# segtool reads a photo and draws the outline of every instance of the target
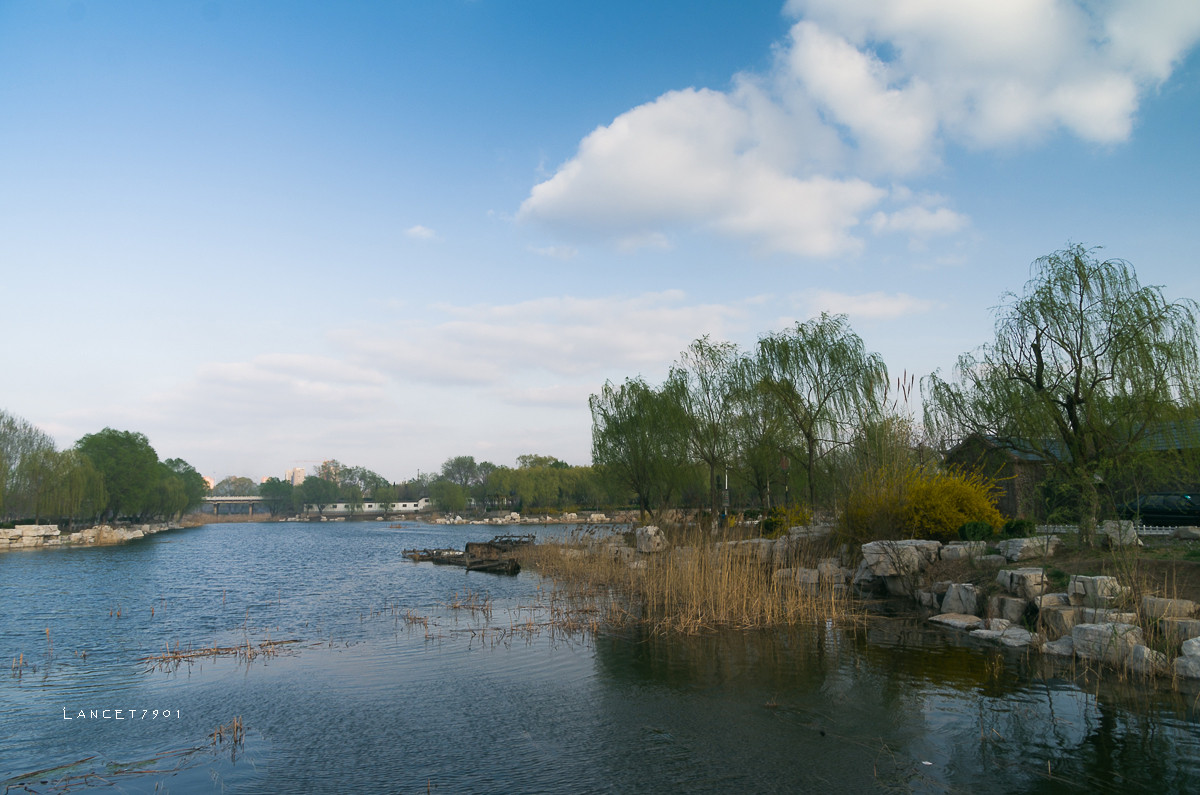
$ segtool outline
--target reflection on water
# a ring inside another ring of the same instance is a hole
[[[114,785],[129,792],[177,791],[710,792],[883,791],[916,792],[1194,791],[1200,778],[1194,697],[1157,692],[1130,683],[1086,681],[1018,653],[984,649],[957,635],[898,618],[875,618],[849,631],[826,625],[687,638],[653,637],[635,630],[569,637],[544,626],[547,590],[532,572],[510,578],[407,562],[398,553],[407,547],[448,546],[491,536],[486,528],[387,527],[379,523],[218,525],[151,537],[122,547],[9,553],[0,557],[0,655],[24,661],[0,680],[0,783],[19,775],[93,757],[70,771],[55,771],[28,784],[35,791],[62,791],[52,782],[73,774],[72,787]],[[297,640],[276,655],[207,657],[164,669],[138,660],[176,649],[260,644],[268,640]],[[64,709],[178,710],[177,719],[63,720]],[[211,732],[239,715],[248,731],[243,745],[210,744]],[[468,595],[485,599],[491,613],[459,607]]]

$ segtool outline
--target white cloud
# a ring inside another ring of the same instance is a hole
[[[342,331],[335,339],[357,360],[380,368],[398,381],[494,388],[499,396],[539,395],[541,400],[565,383],[582,382],[594,390],[609,371],[631,375],[665,368],[691,341],[707,332],[720,337],[739,322],[743,312],[741,306],[690,304],[679,290],[628,297],[577,298],[557,297],[536,299],[514,304],[471,306],[439,305],[434,321],[405,320],[391,327]]]
[[[414,239],[427,240],[432,240],[437,238],[437,234],[433,229],[420,225],[414,225],[405,231],[406,236]]]
[[[690,88],[672,91],[624,113],[584,137],[575,156],[534,187],[517,214],[574,240],[605,239],[629,248],[666,242],[672,233],[700,229],[750,240],[758,249],[807,256],[834,256],[859,249],[862,228],[930,235],[961,231],[968,219],[942,206],[880,207],[889,192],[876,184],[881,178],[915,178],[940,166],[942,149],[950,144],[986,148],[1033,144],[1060,130],[1090,142],[1117,144],[1129,138],[1141,95],[1163,81],[1200,36],[1200,3],[1118,0],[1086,8],[1070,0],[898,0],[883,4],[870,0],[791,0],[786,11],[798,18],[767,74],[736,76],[731,91]]]
[[[824,290],[813,290],[804,294],[802,299],[812,317],[824,312],[831,314],[845,314],[854,319],[877,320],[888,320],[928,312],[936,307],[936,303],[930,300],[916,298],[905,293],[888,294],[881,291],[859,294],[850,294]]]

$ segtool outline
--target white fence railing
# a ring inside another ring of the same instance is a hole
[[[1036,529],[1037,535],[1058,535],[1075,534],[1079,531],[1076,525],[1058,524],[1060,525],[1037,525]],[[1139,536],[1150,536],[1161,537],[1174,535],[1177,529],[1176,527],[1168,526],[1135,525]]]

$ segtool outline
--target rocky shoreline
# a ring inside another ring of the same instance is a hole
[[[168,530],[179,529],[183,526],[172,522],[123,526],[103,524],[68,533],[62,533],[57,525],[18,525],[11,529],[0,529],[0,551],[60,546],[110,545],[123,543]]]

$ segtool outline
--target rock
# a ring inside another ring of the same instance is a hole
[[[955,629],[964,630],[971,630],[978,629],[982,624],[982,619],[978,616],[959,614],[953,614],[946,613],[933,616],[928,620],[937,623],[942,624]]]
[[[1069,606],[1071,603],[1068,593],[1052,593],[1050,594],[1044,594],[1034,599],[1034,603],[1039,609],[1047,607],[1062,606]]]
[[[1039,613],[1039,617],[1048,636],[1055,639],[1065,636],[1070,636],[1072,628],[1079,622],[1078,607],[1056,605],[1042,608]]]
[[[988,555],[982,555],[976,558],[976,564],[980,566],[991,567],[996,567],[1004,565],[1007,561],[1005,556],[997,554],[990,554]]]
[[[1200,527],[1194,526],[1180,526],[1175,529],[1174,534],[1175,538],[1186,540],[1200,540]]]
[[[995,618],[1001,618],[1016,623],[1021,621],[1025,615],[1028,603],[1025,599],[1017,597],[1008,597],[996,596],[989,599],[988,614]]]
[[[1131,546],[1142,546],[1141,541],[1131,520],[1105,520],[1098,530],[1098,535],[1102,538],[1105,545],[1110,548],[1119,548]]]
[[[1089,607],[1110,607],[1116,599],[1125,592],[1116,578],[1109,576],[1090,576],[1072,575],[1068,584],[1068,591],[1072,604]]]
[[[1166,655],[1142,645],[1136,645],[1130,652],[1127,662],[1127,666],[1130,671],[1147,676],[1158,675],[1166,672],[1170,666]]]
[[[1137,613],[1120,612],[1114,609],[1079,607],[1079,623],[1116,623],[1139,624]]]
[[[636,529],[636,548],[638,553],[656,553],[661,552],[667,549],[669,545],[665,536],[657,526],[650,525]]]
[[[932,591],[940,597],[944,597],[953,583],[950,581],[937,581],[932,586]]]
[[[1174,664],[1174,671],[1175,675],[1181,678],[1200,679],[1200,657],[1180,657],[1175,659]]]
[[[1012,626],[1012,622],[1006,619],[998,618],[991,618],[984,621],[984,628],[988,630],[1002,631]]]
[[[1007,539],[996,544],[1000,552],[1009,562],[1053,555],[1060,543],[1060,539],[1055,535],[1026,538]]]
[[[1101,624],[1077,624],[1072,630],[1075,652],[1080,657],[1101,662],[1118,667],[1124,665],[1135,646],[1144,645],[1143,634],[1140,627],[1123,623],[1103,623]]]
[[[1006,646],[1015,647],[1027,646],[1035,642],[1041,642],[1039,637],[1020,627],[1008,627],[1007,629],[1001,630],[980,629],[969,632],[972,637],[982,640],[994,641]]]
[[[1074,642],[1072,636],[1068,635],[1054,641],[1043,643],[1041,647],[1042,653],[1053,656],[1070,657],[1074,657]]]
[[[977,600],[977,590],[973,584],[951,584],[941,604],[941,612],[946,613],[953,613],[971,615],[976,615],[979,611]]]
[[[940,541],[915,540],[877,541],[862,545],[863,559],[875,576],[901,576],[917,574],[925,569],[927,565],[937,559],[938,552],[941,547]]]
[[[846,572],[841,566],[838,560],[833,558],[819,560],[817,567],[820,577],[821,582],[833,583],[838,582],[845,583],[847,579]]]
[[[1200,659],[1200,638],[1190,639],[1181,644],[1181,654],[1186,657]]]
[[[909,597],[915,597],[915,593],[923,584],[920,578],[909,575],[891,575],[882,577],[885,584],[886,591],[890,596]]]
[[[1169,616],[1160,619],[1159,626],[1164,635],[1171,638],[1182,640],[1188,640],[1200,637],[1200,619],[1173,617]]]
[[[772,565],[778,568],[784,567],[791,563],[792,554],[794,550],[794,545],[792,539],[786,535],[774,540],[771,553],[772,561]]]
[[[1004,569],[997,573],[996,581],[1003,588],[1013,594],[1026,599],[1033,599],[1042,594],[1046,585],[1044,573],[1041,568],[1023,568],[1014,570]]]
[[[1195,615],[1197,606],[1193,601],[1181,599],[1170,599],[1144,596],[1141,603],[1141,611],[1143,616],[1153,619],[1168,617],[1190,618]]]
[[[940,604],[938,595],[934,591],[928,590],[919,590],[916,595],[917,601],[923,607],[938,611],[940,610]]]

